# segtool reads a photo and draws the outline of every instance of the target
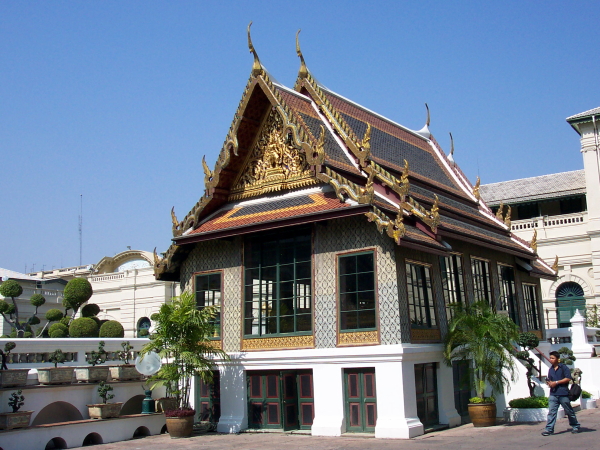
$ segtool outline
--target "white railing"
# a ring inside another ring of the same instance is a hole
[[[555,216],[545,216],[528,219],[513,221],[510,228],[515,231],[539,228],[549,228],[557,226],[561,226],[582,223],[586,221],[587,216],[587,212],[579,212],[570,214]]]
[[[144,345],[150,341],[146,338],[23,338],[19,339],[3,338],[0,342],[0,348],[4,349],[5,343],[12,341],[17,345],[10,353],[7,363],[9,368],[26,368],[47,367],[53,364],[48,362],[49,356],[54,350],[59,349],[65,353],[67,361],[64,365],[77,365],[86,364],[87,356],[93,351],[97,351],[100,340],[105,342],[104,350],[108,353],[106,361],[118,361],[117,352],[122,350],[121,343],[128,341],[133,348],[132,353],[132,361]]]
[[[90,282],[110,281],[112,280],[123,279],[125,274],[121,273],[117,273],[115,274],[103,275],[93,276],[89,278]]]

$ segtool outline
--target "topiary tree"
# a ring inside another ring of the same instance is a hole
[[[113,320],[109,320],[103,324],[100,328],[99,333],[99,337],[111,338],[116,337],[124,337],[124,329],[122,325],[117,321]]]
[[[30,302],[35,308],[35,310],[31,317],[24,320],[19,317],[19,311],[16,299],[22,294],[23,289],[17,281],[8,279],[0,284],[0,294],[5,298],[11,298],[12,305],[5,300],[0,300],[0,313],[5,321],[11,326],[16,337],[24,337],[25,333],[32,332],[30,325],[35,325],[41,323],[37,316],[38,312],[38,308],[44,304],[46,300],[44,296],[40,294],[31,295]]]
[[[73,310],[72,316],[75,316],[81,306],[89,300],[93,293],[92,287],[89,281],[84,278],[75,278],[70,280],[65,287],[63,294],[63,301],[62,303],[65,308],[65,314],[66,316],[69,310]]]
[[[67,326],[59,322],[51,325],[48,329],[48,333],[49,337],[54,338],[59,338],[68,337],[69,330]]]
[[[531,398],[535,396],[535,384],[532,380],[535,360],[531,357],[529,351],[539,346],[539,338],[534,334],[529,332],[519,333],[517,341],[518,345],[525,350],[516,352],[515,355],[518,359],[522,361],[527,370],[526,377],[527,375],[527,382]]]
[[[77,337],[81,338],[90,337],[99,337],[99,329],[97,323],[93,319],[85,317],[81,317],[72,321],[69,327],[69,335],[72,337]]]
[[[48,322],[53,322],[60,321],[64,316],[64,314],[59,309],[55,308],[51,309],[46,312],[45,317]]]
[[[97,316],[97,315],[100,311],[100,307],[96,304],[92,303],[86,305],[81,308],[81,316],[84,317],[92,317]]]

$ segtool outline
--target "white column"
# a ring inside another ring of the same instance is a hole
[[[313,377],[314,399],[315,416],[311,429],[312,435],[319,436],[340,436],[345,427],[344,414],[344,403],[343,374],[341,365],[318,365],[313,367]]]
[[[375,433],[375,438],[393,438],[407,439],[424,434],[424,428],[417,415],[415,387],[414,363],[403,361],[394,362],[375,364],[377,399],[377,422]]]
[[[457,413],[455,405],[454,394],[453,369],[445,364],[440,362],[437,372],[438,403],[439,407],[439,420],[440,424],[448,424],[450,428],[461,425],[461,416]]]
[[[571,349],[577,360],[591,358],[593,353],[593,346],[587,342],[586,327],[586,318],[580,314],[578,309],[575,314],[571,319],[571,342],[572,344]]]
[[[220,384],[221,416],[217,428],[217,432],[232,433],[237,433],[248,427],[246,381],[245,371],[242,365],[235,364],[220,366]]]

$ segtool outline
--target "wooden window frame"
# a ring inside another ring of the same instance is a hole
[[[408,313],[412,330],[435,330],[439,329],[439,321],[437,315],[432,273],[432,264],[407,259],[405,260],[407,297]],[[411,268],[410,266],[416,266],[422,268],[425,281],[425,285],[422,289],[418,284],[414,284]],[[416,315],[417,307],[421,310],[425,312],[425,319],[427,323],[424,325],[418,325],[412,321],[422,319],[423,315],[421,311],[418,318],[412,315]],[[421,288],[425,298],[420,297],[414,294],[418,293]],[[411,307],[414,307],[415,314],[411,314]],[[420,301],[418,306],[416,300]]]

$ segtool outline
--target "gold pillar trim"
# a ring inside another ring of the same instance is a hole
[[[379,344],[379,336],[377,330],[373,331],[362,331],[358,332],[338,333],[338,346],[345,346],[366,345]]]
[[[242,339],[242,351],[263,350],[289,349],[302,348],[314,348],[314,335],[303,335],[299,336],[291,336],[267,338]]]
[[[411,329],[411,341],[420,341],[437,342],[441,341],[441,333],[439,329]]]

